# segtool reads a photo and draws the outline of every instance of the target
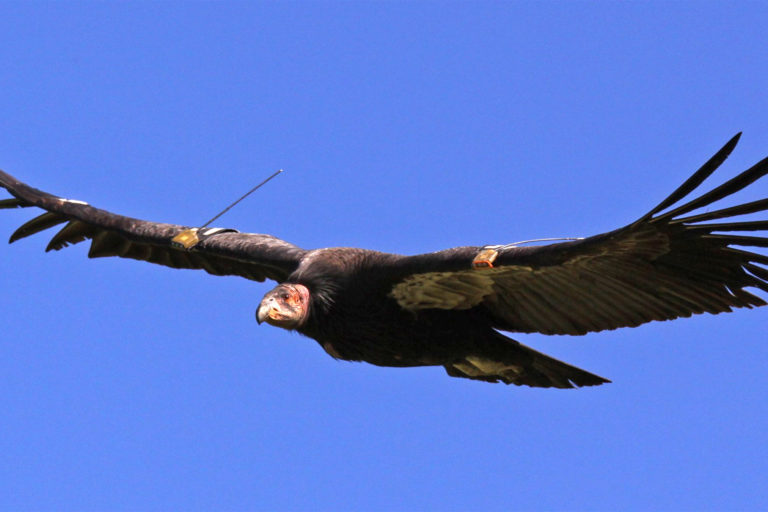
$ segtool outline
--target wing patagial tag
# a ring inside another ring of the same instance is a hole
[[[498,251],[490,248],[486,248],[479,252],[475,257],[472,262],[472,267],[475,269],[486,269],[493,268],[493,263],[496,259],[498,255]]]
[[[188,228],[179,233],[171,239],[171,243],[174,247],[188,251],[192,249],[202,241],[215,235],[227,232],[238,232],[234,229],[222,228]]]

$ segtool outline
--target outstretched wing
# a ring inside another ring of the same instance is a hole
[[[88,257],[116,256],[146,261],[174,268],[203,269],[213,275],[235,275],[262,282],[266,278],[282,282],[294,271],[305,251],[291,244],[269,235],[239,233],[233,230],[200,230],[201,241],[188,249],[172,242],[173,238],[189,228],[183,226],[150,222],[114,214],[91,206],[81,201],[64,199],[32,188],[0,170],[0,185],[9,191],[14,198],[0,200],[0,209],[23,207],[37,207],[47,211],[21,226],[9,237],[12,242],[66,222],[62,229],[54,235],[45,251],[56,250],[88,239],[92,241]]]
[[[749,231],[768,231],[768,220],[734,222],[730,217],[768,211],[768,199],[697,214],[691,213],[739,191],[768,173],[768,157],[732,179],[697,198],[679,206],[673,207],[695,189],[726,159],[738,141],[739,133],[679,188],[649,213],[630,225],[615,231],[577,241],[539,246],[464,247],[404,258],[397,263],[400,279],[389,294],[404,308],[413,311],[429,308],[481,310],[493,327],[509,331],[572,335],[638,325],[654,320],[667,320],[705,312],[716,314],[742,307],[750,308],[767,304],[763,299],[745,290],[748,286],[768,293],[768,256],[744,248],[768,246],[768,238],[740,235]]]

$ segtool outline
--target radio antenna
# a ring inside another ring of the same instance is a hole
[[[223,210],[200,227],[205,228],[224,214],[252,193],[268,182],[279,174],[283,172],[283,169],[280,169],[261,182],[246,193]]]

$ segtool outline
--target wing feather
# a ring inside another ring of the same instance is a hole
[[[743,235],[739,232],[768,232],[768,220],[731,220],[735,216],[768,212],[768,198],[702,213],[694,212],[742,190],[768,174],[768,159],[764,159],[735,177],[695,198],[676,206],[701,185],[729,155],[738,141],[738,134],[668,197],[643,217],[626,227],[582,240],[538,246],[490,246],[498,252],[492,268],[473,268],[472,261],[485,247],[461,247],[435,253],[405,257],[395,263],[392,296],[403,308],[415,311],[458,303],[460,298],[453,297],[451,301],[440,301],[440,289],[464,296],[467,307],[483,313],[496,329],[551,334],[577,334],[638,325],[655,320],[668,320],[706,312],[714,314],[766,305],[765,299],[743,289],[752,287],[768,293],[768,268],[768,255],[739,248],[768,248],[768,237]],[[458,277],[478,273],[486,278],[472,280]],[[428,304],[417,299],[432,296]],[[441,287],[433,286],[438,274]]]
[[[66,226],[56,233],[49,243],[45,250],[48,252],[52,250],[59,250],[65,247],[79,243],[91,238],[97,233],[97,229],[93,226],[83,222],[74,220],[68,222]]]
[[[21,208],[31,206],[18,198],[10,198],[6,199],[0,200],[0,209],[4,209]]]
[[[711,158],[687,180],[663,201],[644,216],[637,222],[643,222],[649,219],[654,215],[673,205],[698,188],[727,158],[736,146],[742,134],[740,132],[733,137]]]
[[[213,275],[236,275],[259,281],[268,278],[282,282],[295,270],[306,251],[294,245],[269,235],[225,232],[204,239],[190,250],[181,249],[170,243],[173,237],[189,227],[185,226],[151,222],[123,216],[95,208],[83,202],[61,198],[33,188],[0,171],[0,186],[8,190],[13,198],[0,200],[0,209],[5,209],[34,206],[43,209],[44,213],[23,224],[10,236],[10,243],[61,224],[66,223],[51,239],[45,251],[56,250],[91,239],[88,256],[92,258],[113,256],[140,260],[175,268],[202,269]]]
[[[18,240],[32,235],[50,228],[62,223],[67,222],[67,218],[56,213],[46,212],[34,218],[20,226],[11,236],[8,243],[12,243]]]

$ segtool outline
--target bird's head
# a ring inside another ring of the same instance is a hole
[[[259,324],[265,322],[271,325],[291,330],[302,326],[308,316],[310,296],[309,290],[302,284],[281,284],[266,294],[262,300],[256,312],[256,317]]]

